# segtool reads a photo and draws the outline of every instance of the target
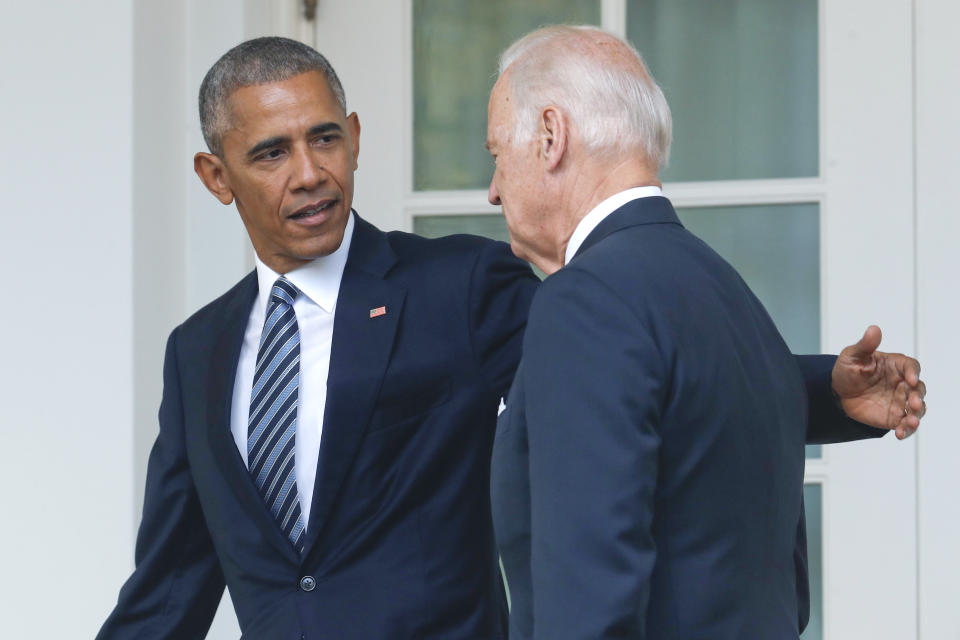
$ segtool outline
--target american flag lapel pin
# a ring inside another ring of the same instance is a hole
[[[369,315],[370,319],[386,315],[386,306],[380,306],[370,310]]]

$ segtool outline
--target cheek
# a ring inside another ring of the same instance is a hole
[[[259,189],[247,191],[245,206],[248,216],[252,218],[255,224],[265,230],[273,230],[281,227],[282,211],[284,203],[282,190],[272,189],[266,185]]]
[[[343,192],[351,189],[354,181],[354,172],[357,168],[356,163],[348,149],[343,154],[339,154],[329,157],[323,165],[324,169],[329,177]]]
[[[515,240],[520,239],[524,232],[526,225],[522,216],[522,207],[512,207],[510,208],[504,207],[504,216],[507,227],[511,234],[511,237]]]
[[[347,168],[342,172],[342,176],[340,183],[344,190],[352,190],[354,183],[355,176],[354,172],[357,168],[355,164],[348,165],[353,168]]]

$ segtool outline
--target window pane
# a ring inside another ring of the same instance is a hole
[[[806,484],[804,488],[804,495],[807,535],[807,548],[810,594],[810,617],[808,627],[800,637],[804,640],[822,640],[823,634],[822,608],[823,604],[822,547],[822,488],[820,484]]]
[[[793,353],[819,353],[820,344],[819,204],[791,204],[735,207],[712,207],[679,209],[678,214],[686,228],[706,242],[735,268],[766,308]]]
[[[529,31],[549,23],[600,23],[600,0],[413,0],[414,31],[414,190],[434,190],[486,188],[492,175],[493,164],[485,148],[487,98],[495,81],[499,54],[512,42]]]
[[[801,177],[818,176],[818,0],[629,0],[628,5],[628,37],[644,57],[664,91],[673,112],[674,138],[671,164],[662,174],[664,181],[681,181]]]

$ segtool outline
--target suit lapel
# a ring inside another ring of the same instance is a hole
[[[296,561],[297,554],[290,542],[286,539],[267,509],[244,463],[233,438],[230,425],[233,393],[237,368],[244,335],[251,308],[257,295],[257,282],[256,273],[252,272],[237,286],[234,294],[226,303],[214,329],[215,336],[209,371],[207,395],[208,405],[208,438],[213,455],[227,483],[248,515],[262,531],[265,538],[269,540],[285,555]]]
[[[341,283],[336,309],[321,444],[306,544],[304,552],[308,553],[318,538],[330,514],[344,479],[352,465],[370,418],[389,359],[406,294],[406,290],[386,281],[384,277],[397,260],[388,242],[386,235],[359,218]]]

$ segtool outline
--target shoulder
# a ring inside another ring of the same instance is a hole
[[[704,242],[679,224],[648,224],[623,228],[602,239],[578,256],[562,271],[579,272],[592,276],[628,303],[658,306],[677,297],[696,295],[702,286],[709,285],[740,286],[739,277],[726,261]]]
[[[472,235],[461,234],[435,238],[426,238],[405,232],[388,232],[387,239],[398,261],[389,277],[418,288],[431,288],[431,284],[442,290],[452,289],[464,293],[495,292],[515,284],[520,287],[534,289],[538,281],[527,263],[515,257],[506,243]]]
[[[606,261],[586,260],[579,259],[553,273],[542,282],[534,297],[531,312],[531,322],[535,315],[553,316],[575,310],[596,308],[599,304],[607,307],[612,304],[619,307],[624,304],[621,294],[615,284],[616,276],[604,268]]]
[[[651,266],[656,264],[643,259],[637,260],[634,252],[621,255],[606,240],[545,279],[533,297],[527,328],[528,339],[534,339],[538,336],[566,336],[563,340],[574,340],[573,336],[591,336],[595,339],[604,336],[623,346],[634,340],[647,341],[647,337],[658,332],[657,328],[669,323],[667,310],[673,307],[671,288],[655,275]]]
[[[570,264],[597,273],[610,273],[619,270],[629,272],[636,278],[642,278],[651,273],[650,266],[655,274],[662,266],[681,267],[693,256],[714,253],[707,245],[680,224],[637,224],[619,229],[607,235],[578,255]]]
[[[471,266],[479,259],[486,257],[493,258],[498,256],[503,259],[518,261],[512,254],[508,244],[486,238],[467,234],[459,234],[435,238],[428,238],[414,234],[398,231],[386,232],[388,242],[400,261],[406,264],[432,266],[439,262],[454,264],[465,264]]]
[[[513,265],[527,265],[512,255],[508,244],[476,235],[458,234],[430,238],[402,231],[383,231],[358,216],[356,229],[346,268],[353,266],[363,269],[370,265],[378,265],[389,270],[389,277],[417,274],[429,280],[430,276],[445,270],[471,269],[481,262],[506,262]]]
[[[594,335],[598,332],[605,333],[608,325],[619,327],[623,323],[630,325],[636,324],[631,318],[635,315],[630,305],[626,304],[617,291],[594,270],[577,263],[571,263],[546,278],[534,295],[531,305],[524,344],[526,354],[527,348],[543,342],[572,341],[574,336]]]
[[[235,318],[241,313],[244,324],[257,293],[257,280],[255,271],[251,271],[228,290],[190,315],[177,329],[181,334],[192,335],[205,332],[211,327],[220,327],[224,325],[227,319]]]

